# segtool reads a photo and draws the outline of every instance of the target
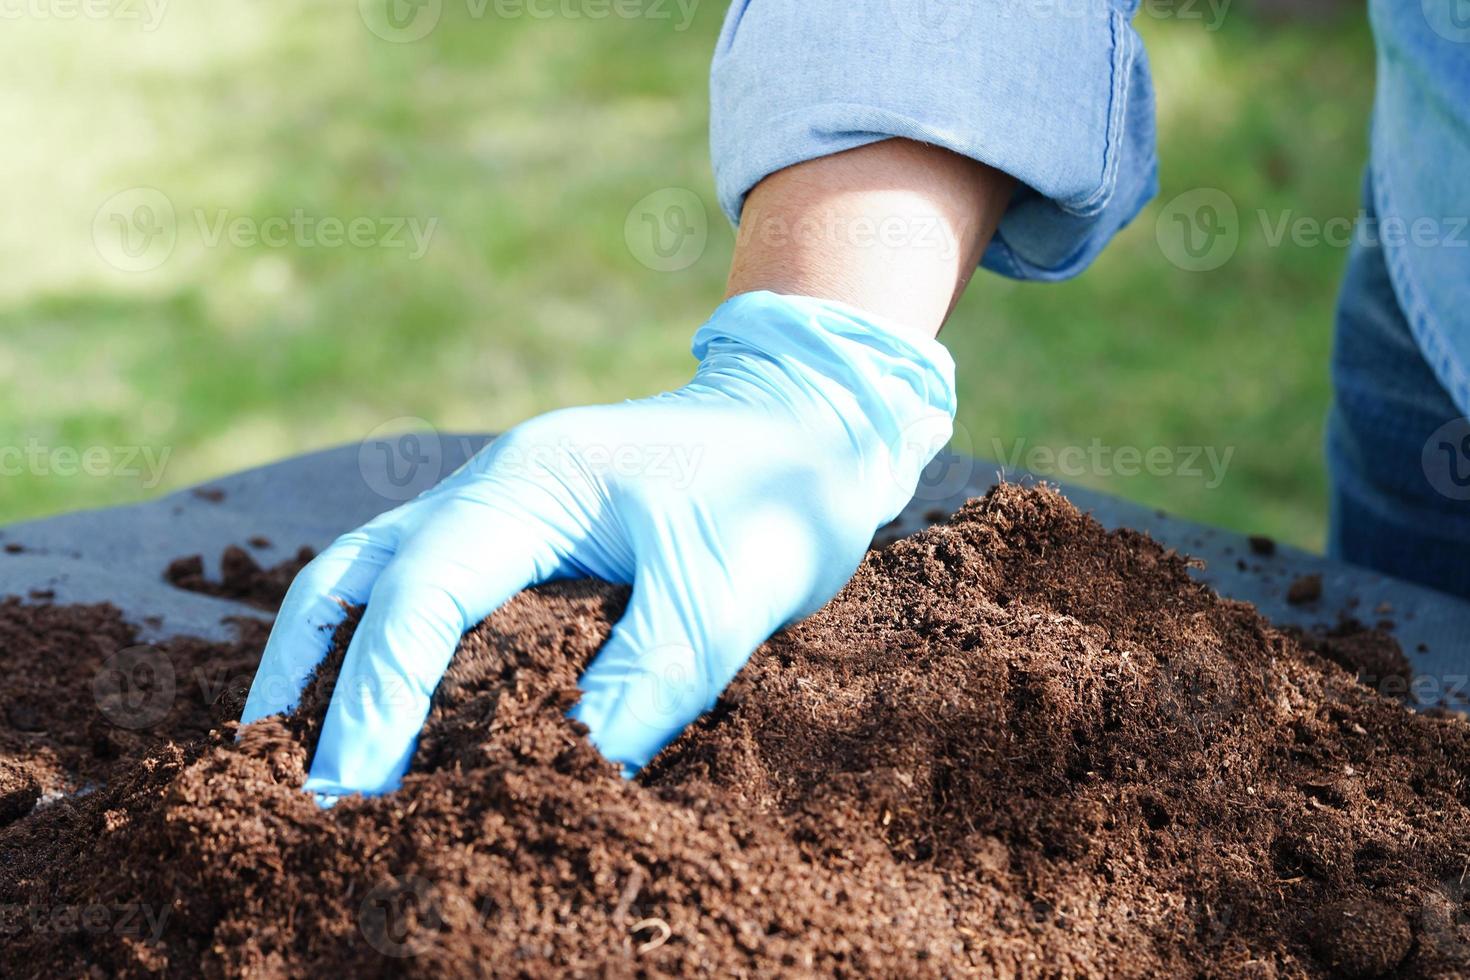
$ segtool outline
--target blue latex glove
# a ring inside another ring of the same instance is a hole
[[[896,516],[912,495],[922,469],[949,437],[954,411],[953,363],[941,344],[882,324],[841,303],[753,292],[726,301],[693,339],[699,366],[693,381],[676,391],[637,401],[557,411],[522,424],[498,439],[432,490],[339,539],[300,573],[285,599],[243,712],[245,723],[290,708],[327,647],[344,605],[366,604],[325,721],[306,788],[324,797],[392,791],[406,771],[435,689],[463,633],[525,587],[555,578],[590,576],[634,585],[627,611],[580,681],[582,699],[572,710],[604,756],[634,773],[712,704],[757,646],[782,626],[818,609],[847,582],[878,528]]]

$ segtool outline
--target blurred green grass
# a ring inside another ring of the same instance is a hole
[[[701,3],[685,31],[673,4],[666,19],[495,17],[492,7],[445,2],[438,27],[415,43],[388,43],[366,29],[358,5],[261,0],[245,6],[166,7],[153,29],[137,18],[8,20],[0,44],[13,83],[0,92],[0,122],[21,138],[0,159],[9,219],[0,231],[0,447],[147,447],[170,454],[161,486],[128,472],[62,475],[53,463],[0,466],[0,521],[128,501],[313,448],[357,440],[389,420],[416,416],[446,430],[498,430],[558,405],[637,396],[682,383],[692,368],[687,339],[720,298],[733,237],[715,207],[707,153],[707,66],[724,5]],[[1102,470],[1067,477],[1199,520],[1319,547],[1326,515],[1321,447],[1333,300],[1345,253],[1337,247],[1270,246],[1257,213],[1330,218],[1355,214],[1372,82],[1372,42],[1358,10],[1328,23],[1265,23],[1232,8],[1217,32],[1196,20],[1140,18],[1158,83],[1162,194],[1081,279],[1058,285],[1018,284],[980,275],[943,336],[960,364],[961,442],[983,457],[1039,447],[1205,447],[1234,452],[1221,485],[1187,474],[1125,476]],[[393,248],[211,243],[202,223],[240,216],[255,222],[294,214],[436,221],[426,255]],[[1165,201],[1200,186],[1223,189],[1240,207],[1240,248],[1220,269],[1188,273],[1169,263],[1154,234]],[[694,190],[709,212],[710,244],[689,269],[659,273],[640,262],[623,235],[630,208],[649,193],[672,187]],[[92,223],[112,195],[138,186],[161,190],[176,211],[177,243],[158,267],[130,273],[109,266]]]

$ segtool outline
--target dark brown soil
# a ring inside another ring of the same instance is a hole
[[[225,720],[237,718],[269,629],[255,619],[238,621],[239,642],[223,646],[185,638],[154,646],[139,645],[136,631],[109,605],[61,606],[23,603],[15,598],[0,599],[0,651],[4,658],[4,676],[0,678],[0,759],[23,766],[45,794],[75,793],[106,779],[115,766],[132,767],[164,743],[202,739]]]
[[[298,790],[349,626],[293,716],[198,735],[196,725],[239,710],[236,694],[179,709],[120,752],[94,792],[45,805],[0,831],[0,926],[12,975],[103,973],[188,975],[763,975],[780,972],[880,976],[1461,976],[1470,970],[1470,725],[1412,713],[1263,622],[1249,606],[1221,600],[1187,576],[1185,561],[1133,532],[1106,533],[1051,491],[1006,487],[968,505],[950,522],[874,552],[834,602],[763,646],[715,709],[631,782],[620,779],[563,715],[576,696],[575,678],[621,612],[625,591],[595,582],[568,582],[524,593],[467,636],[440,690],[402,791],[321,811]],[[126,627],[103,611],[52,610],[56,622],[29,624],[27,607],[5,604],[9,685],[44,662],[68,677],[97,668],[94,632],[126,644]],[[98,713],[85,682],[53,680],[45,734],[4,731],[6,757],[27,766],[89,761],[60,734]],[[201,661],[236,655],[195,647]]]
[[[291,558],[265,569],[245,549],[232,545],[224,550],[221,557],[221,579],[216,582],[206,577],[202,555],[195,555],[176,559],[168,565],[164,572],[165,579],[178,588],[214,596],[242,601],[260,608],[274,610],[279,606],[296,575],[316,554],[311,548],[303,547]],[[269,540],[257,537],[251,539],[252,546],[261,547],[257,542],[264,541],[269,547]]]
[[[1355,673],[1359,681],[1390,697],[1409,699],[1413,674],[1412,666],[1397,641],[1387,629],[1371,627],[1352,617],[1344,617],[1335,627],[1310,632],[1294,629],[1286,630],[1305,647]]]
[[[0,761],[0,827],[23,817],[28,814],[40,797],[41,789],[39,783],[29,768],[5,761]]]

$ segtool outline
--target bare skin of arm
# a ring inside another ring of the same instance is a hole
[[[892,139],[793,166],[768,176],[746,196],[726,297],[761,290],[844,302],[928,337],[936,336],[966,287],[1010,199],[1015,181],[1004,173],[942,148],[902,139]]]

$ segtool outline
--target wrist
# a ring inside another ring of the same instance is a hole
[[[1013,180],[980,163],[939,148],[902,139],[892,139],[795,165],[770,175],[750,192],[742,212],[727,296],[759,291],[823,298],[856,307],[905,332],[934,337],[965,288],[1009,200]]]
[[[832,430],[851,443],[864,476],[876,494],[874,502],[883,524],[911,498],[923,468],[950,439],[956,407],[954,362],[943,344],[839,301],[759,291],[741,294],[726,301],[693,337],[693,354],[702,361],[695,382],[729,390],[746,381],[754,382],[749,390],[763,393],[779,388],[784,403],[795,408],[804,427],[817,426],[821,417],[832,417]]]

